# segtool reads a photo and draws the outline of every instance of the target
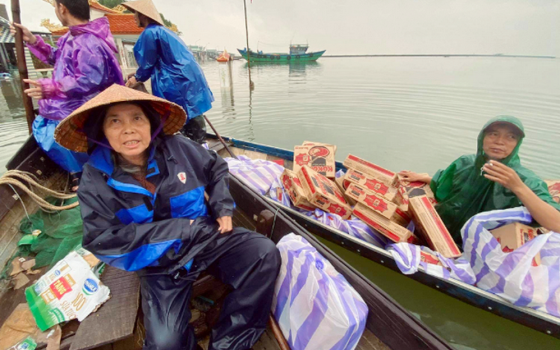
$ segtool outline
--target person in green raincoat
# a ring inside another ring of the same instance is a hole
[[[457,244],[462,245],[460,230],[471,217],[481,212],[525,206],[532,216],[536,224],[555,232],[560,232],[560,205],[554,201],[549,193],[546,183],[530,170],[520,164],[519,150],[525,135],[524,128],[520,120],[511,116],[499,116],[486,123],[478,137],[478,147],[476,155],[463,155],[444,170],[440,170],[432,177],[404,170],[400,174],[405,180],[429,183],[437,201],[436,209]]]

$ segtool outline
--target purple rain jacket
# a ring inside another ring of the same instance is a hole
[[[39,101],[39,112],[42,117],[54,120],[62,120],[83,104],[114,83],[124,84],[123,77],[116,54],[118,52],[106,16],[84,24],[70,27],[68,32],[57,41],[58,48],[53,48],[49,45],[38,35],[36,45],[27,45],[30,51],[42,61],[50,65],[54,65],[53,78],[38,79],[43,88],[43,99]]]

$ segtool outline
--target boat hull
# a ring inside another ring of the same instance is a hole
[[[249,56],[251,62],[269,62],[288,63],[307,62],[316,61],[327,51],[325,50],[322,51],[305,53],[306,54],[297,54],[293,55],[289,54],[273,54],[263,53],[261,54],[250,51]],[[248,56],[247,51],[238,49],[238,52],[241,54],[243,58],[247,60]]]
[[[447,280],[428,274],[421,267],[418,272],[407,277],[427,286],[472,305],[515,322],[560,339],[560,318],[528,308],[518,307],[492,294],[478,288],[453,279]],[[388,251],[370,244],[312,219],[267,197],[270,203],[283,211],[307,230],[324,239],[330,241],[371,261],[400,273],[396,262]],[[284,159],[286,168],[291,168],[293,157],[292,151],[265,145],[227,138],[223,138],[232,144],[233,148],[247,153],[250,158],[252,154],[262,154],[258,159]],[[336,166],[337,170],[346,170],[341,162],[337,162]],[[227,156],[223,151],[220,155]]]

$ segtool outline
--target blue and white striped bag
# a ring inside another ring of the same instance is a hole
[[[365,328],[368,311],[367,306],[361,297],[339,272],[311,245],[303,237],[293,234],[289,234],[281,239],[277,246],[281,254],[282,262],[280,271],[276,284],[272,310],[279,325],[292,350],[350,350],[355,349]]]
[[[392,254],[400,270],[405,274],[415,273],[421,265],[427,273],[445,279],[457,279],[499,296],[518,306],[531,308],[560,317],[560,234],[552,232],[540,235],[512,252],[503,252],[500,245],[489,231],[513,222],[529,224],[533,221],[527,209],[523,207],[480,213],[469,220],[461,230],[464,253],[457,259],[447,259],[425,247],[421,247],[405,243],[391,244],[387,248]],[[430,265],[420,261],[420,250],[428,251],[438,256],[443,266]],[[541,256],[541,266],[532,266],[533,259],[539,252]]]

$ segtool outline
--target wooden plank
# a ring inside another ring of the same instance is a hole
[[[270,328],[267,328],[259,340],[253,347],[254,350],[282,350],[276,341],[276,340]]]
[[[359,342],[357,347],[358,349],[371,350],[389,350],[390,348],[386,345],[378,338],[368,329],[366,328]]]
[[[112,343],[125,338],[129,337],[133,334],[139,306],[140,286],[140,282],[136,273],[123,271],[108,265],[101,279],[111,290],[111,298],[96,312],[87,317],[81,324],[74,338],[71,348],[71,350],[86,350]]]

